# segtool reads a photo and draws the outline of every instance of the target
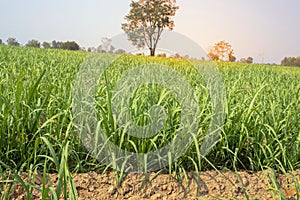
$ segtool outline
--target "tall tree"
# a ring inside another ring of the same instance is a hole
[[[40,48],[40,42],[36,40],[29,40],[26,45],[26,46],[31,47]]]
[[[167,28],[172,31],[174,27],[174,21],[171,17],[175,16],[176,12],[179,8],[176,4],[176,0],[140,0],[136,1],[132,1],[130,4],[131,8],[129,14],[125,17],[126,23],[122,23],[122,28],[127,35],[129,40],[131,41],[133,45],[139,48],[143,48],[147,45],[150,51],[150,55],[154,56],[157,45],[163,31],[166,27]]]
[[[0,45],[4,44],[2,43],[2,39],[0,39]]]
[[[231,46],[231,44],[223,40],[215,44],[210,50],[208,54],[208,56],[211,60],[220,61],[226,61],[233,62],[237,59],[234,56],[234,52]]]
[[[20,46],[20,43],[15,39],[17,38],[11,38],[11,37],[7,39],[7,45],[12,46]]]

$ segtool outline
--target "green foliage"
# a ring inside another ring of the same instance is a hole
[[[248,169],[257,169],[261,164],[279,168],[278,162],[274,162],[274,158],[286,168],[294,168],[299,167],[299,133],[300,127],[299,123],[300,117],[299,97],[300,85],[299,80],[300,70],[291,68],[273,68],[262,65],[245,66],[241,64],[219,63],[219,67],[223,76],[227,90],[227,114],[226,123],[223,128],[224,135],[218,145],[208,157],[214,165],[231,168],[236,155],[241,162],[236,162],[236,167],[242,167]],[[1,45],[0,63],[2,63],[0,74],[0,87],[2,95],[0,99],[0,159],[19,168],[25,163],[38,162],[32,155],[47,154],[47,150],[41,146],[37,149],[34,147],[40,143],[38,138],[46,133],[51,135],[55,140],[64,141],[66,130],[70,129],[69,134],[70,145],[76,149],[81,150],[80,141],[76,139],[75,128],[72,122],[73,117],[71,112],[72,90],[72,84],[84,58],[88,54],[81,52],[75,53],[63,51],[15,48]],[[139,106],[132,110],[137,122],[147,123],[147,116],[143,114],[144,110],[160,99],[165,108],[171,109],[173,107],[177,109],[177,105],[167,91],[152,86],[146,90],[142,89],[136,92],[136,98],[132,100],[132,105]],[[180,59],[153,58],[153,61],[167,64],[184,74],[201,94],[198,99],[209,100],[208,93],[201,90],[197,85],[201,84],[201,78],[192,72],[187,63]],[[126,68],[147,62],[151,58],[143,57],[125,56],[113,66],[107,75],[109,85],[113,86]],[[104,84],[98,90],[104,92],[99,95],[102,110],[107,110],[106,94],[108,90]],[[210,115],[209,102],[205,101],[199,106],[206,110],[203,120]],[[165,132],[157,137],[161,146],[169,133]],[[170,124],[179,120],[173,115],[168,126],[169,131],[177,129]],[[191,158],[198,159],[192,146],[188,153]],[[201,133],[198,137],[200,145],[202,140]],[[107,121],[107,127],[111,127],[111,121]],[[78,159],[70,154],[70,160]],[[208,124],[203,123],[203,132]],[[190,167],[188,159],[185,164]],[[134,147],[128,144],[126,148]],[[141,144],[137,147],[145,148]],[[130,65],[124,64],[128,62],[132,63]],[[147,98],[151,93],[151,99]],[[146,149],[151,150],[150,145]],[[59,149],[58,145],[53,147]],[[209,122],[209,117],[205,121]],[[77,154],[82,154],[79,150]],[[202,163],[203,168],[206,163]]]
[[[60,141],[64,136],[62,134],[67,128],[71,118],[71,85],[75,75],[85,55],[81,53],[68,54],[67,52],[58,52],[54,50],[48,51],[44,51],[39,49],[17,48],[6,46],[1,46],[0,53],[0,69],[0,88],[1,92],[0,105],[0,159],[6,163],[18,167],[22,166],[25,161],[29,166],[35,158],[33,156],[39,154],[44,154],[45,148],[40,148],[36,149],[35,145],[38,145],[39,137],[45,133],[49,133]],[[39,159],[34,161],[36,163]]]
[[[61,50],[62,49],[69,50],[79,50],[80,48],[80,46],[74,41],[68,41],[63,43],[60,45]]]
[[[44,41],[43,46],[45,49],[52,47],[50,48],[56,49],[73,50],[79,50],[80,48],[80,46],[74,41],[61,42],[59,41],[53,40],[51,44],[51,46],[49,43],[45,42]]]
[[[256,171],[268,167],[283,173],[300,168],[300,109],[299,105],[300,87],[300,69],[285,67],[275,68],[264,65],[255,64],[251,66],[240,63],[219,62],[218,66],[224,81],[227,95],[226,108],[226,121],[223,127],[220,141],[206,157],[202,157],[199,152],[204,137],[211,118],[211,113],[209,93],[201,77],[192,69],[190,64],[182,59],[143,57],[124,55],[111,65],[107,72],[107,76],[104,82],[100,82],[97,92],[97,104],[102,124],[108,134],[112,136],[112,141],[126,149],[135,152],[148,152],[164,145],[171,140],[180,119],[180,107],[173,94],[166,89],[152,85],[141,87],[130,100],[132,107],[131,114],[136,123],[142,125],[147,124],[149,119],[145,112],[150,106],[158,102],[165,108],[168,115],[166,126],[160,133],[149,140],[141,140],[131,136],[123,136],[120,127],[115,126],[113,117],[110,112],[110,100],[108,95],[115,84],[127,70],[148,62],[158,62],[169,66],[181,73],[191,84],[197,93],[201,110],[201,122],[199,131],[195,133],[193,143],[183,156],[165,169],[170,173],[182,171],[217,169],[243,169]],[[14,180],[22,184],[30,196],[32,184],[25,183],[18,179],[17,172],[37,170],[40,166],[44,166],[44,172],[59,172],[59,183],[62,188],[49,188],[53,197],[58,197],[61,193],[66,198],[78,198],[71,176],[71,172],[85,172],[89,170],[96,170],[105,171],[107,166],[93,158],[83,146],[81,141],[77,134],[72,108],[72,93],[76,76],[84,60],[88,54],[84,52],[63,51],[52,49],[45,50],[41,49],[0,46],[0,173],[3,178],[8,180],[7,171],[14,173]],[[0,190],[8,193],[6,189],[0,183]],[[46,189],[39,188],[40,192]],[[42,194],[47,196],[48,192]]]

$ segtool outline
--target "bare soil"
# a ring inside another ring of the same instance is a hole
[[[237,173],[228,171],[214,171],[200,172],[200,180],[193,171],[187,174],[188,178],[188,183],[186,180],[178,181],[174,177],[167,174],[159,174],[156,178],[154,173],[149,174],[149,178],[154,180],[145,183],[140,174],[128,174],[118,189],[115,185],[113,173],[99,174],[92,172],[81,174],[73,174],[73,177],[79,197],[79,199],[92,199],[96,200],[105,199],[129,199],[133,200],[152,199],[229,199],[255,199],[280,199],[280,194],[274,188],[279,188],[281,192],[288,200],[300,199],[300,193],[295,186],[295,183],[300,181],[300,170],[295,171],[284,175],[278,174],[274,175],[271,171],[266,170],[261,172],[253,173],[242,171]],[[25,190],[19,186],[16,186],[11,199],[23,199],[26,195]],[[57,174],[48,174],[49,179],[48,183],[56,188],[57,178]],[[40,199],[41,194],[37,190],[33,190],[33,199]],[[37,184],[42,184],[37,175],[35,182]],[[275,176],[276,183],[270,179]]]

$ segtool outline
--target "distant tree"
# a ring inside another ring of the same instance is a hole
[[[298,57],[286,57],[281,61],[281,65],[284,66],[300,66],[300,56]]]
[[[251,57],[249,57],[246,59],[247,63],[252,64],[253,62],[253,58]]]
[[[7,45],[12,46],[20,46],[20,43],[15,39],[17,38],[11,38],[11,37],[7,39]]]
[[[60,49],[62,44],[62,42],[59,42],[55,40],[53,40],[51,44],[51,48],[58,49]]]
[[[40,48],[40,42],[36,40],[29,40],[26,45],[27,47],[31,47]]]
[[[116,49],[115,48],[111,43],[113,41],[109,38],[105,37],[101,40],[102,43],[99,47],[98,45],[97,52],[102,53],[114,53],[112,52]]]
[[[180,55],[179,53],[176,53],[172,55],[171,54],[170,58],[178,58],[189,59],[189,55],[188,54],[184,55]]]
[[[98,53],[108,53],[106,51],[101,49],[101,48],[98,47],[96,51]]]
[[[87,52],[96,52],[96,48],[94,47],[88,47]]]
[[[294,66],[300,66],[300,57],[296,57],[296,60],[294,64],[296,65]]]
[[[96,52],[98,50],[94,47],[91,47],[91,52]]]
[[[2,43],[2,39],[0,39],[0,45],[4,44]]]
[[[60,47],[58,45],[56,41],[56,40],[53,40],[51,43],[51,48],[52,48],[56,49]]]
[[[122,28],[127,35],[129,40],[131,41],[133,45],[139,48],[144,48],[146,44],[150,51],[150,55],[153,56],[155,55],[155,51],[159,40],[164,29],[167,28],[171,31],[174,27],[174,22],[172,18],[176,13],[179,8],[176,4],[176,0],[140,0],[136,1],[131,1],[130,6],[131,8],[128,15],[125,17],[126,23],[122,24]]]
[[[50,43],[46,42],[43,42],[42,45],[44,49],[48,49],[52,47],[51,46]]]
[[[172,55],[171,54],[170,58],[183,58],[188,59],[189,57],[190,56],[186,55],[183,56],[178,53],[176,53]]]
[[[227,61],[232,62],[236,60],[237,59],[233,56],[234,54],[234,52],[231,46],[231,44],[223,40],[215,44],[210,50],[208,54],[208,56],[211,60],[218,61]]]
[[[178,53],[173,54],[175,55],[169,56],[172,58],[181,58],[181,55]]]
[[[118,49],[113,53],[118,54],[125,54],[127,52],[123,49]]]
[[[246,58],[241,58],[240,61],[242,63],[247,63],[247,62]]]
[[[185,59],[189,59],[189,55],[187,54],[182,57]]]
[[[252,64],[253,62],[253,58],[251,57],[246,58],[248,59],[245,58],[241,58],[240,61],[242,63],[247,63]]]
[[[70,50],[79,50],[80,48],[80,46],[74,41],[68,41],[63,43],[62,43],[60,47],[61,49]]]
[[[233,50],[231,50],[228,55],[229,62],[235,62],[236,60],[236,56],[235,58]]]
[[[160,53],[162,54],[158,54],[157,57],[162,57],[166,58],[167,57],[166,53]]]

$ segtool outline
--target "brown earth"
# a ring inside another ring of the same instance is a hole
[[[173,177],[167,174],[159,174],[156,178],[154,172],[149,175],[151,181],[144,185],[140,174],[128,174],[118,189],[115,186],[113,173],[103,174],[99,174],[92,172],[81,174],[73,174],[73,178],[78,192],[79,199],[129,199],[133,200],[152,199],[241,199],[247,199],[247,195],[251,199],[280,199],[280,195],[276,192],[275,187],[279,188],[282,194],[289,200],[300,199],[300,193],[295,186],[297,182],[300,186],[300,170],[295,171],[284,175],[278,174],[274,175],[271,171],[268,170],[255,173],[251,173],[243,171],[239,172],[219,171],[209,171],[200,173],[200,179],[192,172],[188,173],[188,184],[185,179],[180,182]],[[26,195],[25,190],[19,186],[16,186],[11,199],[23,199]],[[49,184],[55,187],[57,182],[57,174],[49,174]],[[33,190],[33,199],[40,199],[41,194],[37,190]],[[38,175],[35,181],[36,184],[42,184]],[[276,183],[272,182],[271,177],[275,177]]]

